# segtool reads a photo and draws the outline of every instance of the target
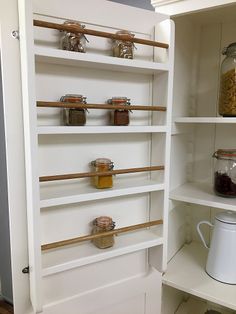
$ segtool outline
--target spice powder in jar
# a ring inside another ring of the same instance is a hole
[[[81,108],[66,108],[64,109],[63,110],[63,121],[65,125],[70,126],[82,126],[86,124],[86,109]],[[68,94],[66,95],[61,97],[60,101],[63,102],[73,103],[80,104],[86,104],[86,97],[85,97],[81,95],[73,94]]]
[[[113,230],[115,227],[115,222],[112,221],[112,218],[111,218],[107,216],[102,216],[97,218],[93,221],[93,225],[92,234],[104,233],[102,232],[104,232]],[[96,247],[103,249],[111,247],[114,245],[114,235],[108,235],[106,236],[105,236],[93,239],[92,242]]]
[[[125,126],[129,125],[130,121],[129,112],[128,106],[130,105],[130,99],[129,99],[126,97],[113,97],[107,101],[109,102],[107,103],[114,105],[114,106],[117,105],[127,106],[127,110],[125,109],[116,109],[112,111],[111,111],[110,115],[111,117],[111,121],[112,125],[121,126]]]
[[[120,39],[113,40],[112,51],[113,49],[113,56],[116,57],[128,59],[133,59],[134,57],[134,43],[131,41],[130,41],[135,35],[130,32],[125,30],[121,30],[121,31],[116,32],[116,34],[121,36],[125,36],[126,40],[122,40]]]
[[[109,159],[105,158],[99,158],[91,162],[91,165],[95,171],[96,172],[106,172],[112,170],[114,166],[113,162]],[[102,175],[100,176],[96,176],[93,178],[93,182],[96,188],[101,189],[108,188],[112,188],[113,186],[113,179],[112,175]]]

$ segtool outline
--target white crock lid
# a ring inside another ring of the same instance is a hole
[[[236,224],[236,213],[231,211],[227,211],[219,213],[215,216],[215,220],[216,219],[222,222],[230,224]]]

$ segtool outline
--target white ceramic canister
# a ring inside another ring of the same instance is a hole
[[[206,272],[213,278],[221,282],[231,284],[236,284],[236,212],[225,211],[216,215],[214,225],[207,221],[203,221],[199,222],[197,226],[197,230],[204,245],[209,250],[206,267]],[[206,224],[210,226],[210,227],[214,227],[210,246],[209,248],[201,232],[200,227],[202,224]]]

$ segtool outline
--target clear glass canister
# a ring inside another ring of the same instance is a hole
[[[93,225],[92,234],[96,234],[105,232],[113,230],[115,227],[115,222],[113,222],[112,218],[111,218],[107,216],[102,216],[97,218],[93,221]],[[114,245],[114,235],[108,235],[106,236],[105,236],[93,239],[92,241],[96,247],[103,249],[111,247]]]
[[[135,36],[131,32],[123,30],[116,32],[117,35],[121,35],[126,36],[127,40],[118,40],[120,39],[113,40],[112,51],[113,49],[113,56],[116,57],[129,59],[133,59],[134,57],[134,43],[131,41],[128,40],[131,39]]]
[[[86,124],[86,109],[81,108],[66,108],[62,110],[63,116],[63,121],[65,125],[70,126],[81,126]],[[67,95],[61,97],[60,101],[63,102],[73,103],[80,104],[86,104],[86,99],[87,98],[82,95],[72,94],[65,94]]]
[[[214,173],[214,189],[216,194],[220,196],[227,197],[236,197],[236,149],[227,149],[229,150],[223,149],[219,149],[214,153],[213,157],[216,158]]]
[[[86,45],[87,39],[85,35],[81,33],[77,32],[75,33],[67,31],[63,31],[63,34],[61,40],[61,48],[64,50],[80,52],[85,53],[86,51]],[[70,21],[66,21],[65,20],[64,25],[71,26],[76,26],[79,28],[83,29],[86,27],[78,22]]]
[[[111,170],[114,168],[114,164],[110,159],[106,158],[99,158],[91,162],[91,166],[93,167],[94,171],[99,172],[106,172]],[[93,181],[96,188],[100,189],[107,188],[112,188],[113,186],[113,179],[112,175],[104,175],[99,176],[95,176]]]
[[[113,110],[110,112],[111,120],[112,125],[123,126],[129,125],[130,120],[129,115],[129,111],[128,107],[130,104],[130,99],[129,99],[126,97],[113,97],[107,101],[109,102],[107,103],[114,105],[120,105],[127,106],[127,110],[125,109],[117,109]]]
[[[233,43],[223,50],[222,54],[226,56],[222,63],[221,68],[220,93],[219,96],[219,114],[226,117],[236,117],[236,43]]]

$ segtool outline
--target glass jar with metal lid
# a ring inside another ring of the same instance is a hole
[[[86,42],[88,42],[88,41],[85,35],[82,33],[77,32],[75,33],[67,31],[63,31],[63,34],[61,40],[61,48],[64,50],[79,52],[85,53],[86,51]],[[65,20],[64,25],[71,26],[76,26],[79,28],[84,29],[85,27],[85,25],[80,24],[82,23],[71,21],[66,21]]]
[[[110,217],[106,216],[100,216],[93,221],[93,225],[92,234],[96,234],[105,232],[113,230],[115,227],[115,222]],[[99,248],[103,249],[111,247],[114,245],[114,235],[108,235],[102,237],[96,238],[92,240],[93,244]]]
[[[216,158],[214,173],[214,189],[216,194],[220,196],[227,197],[236,197],[236,149],[219,149],[214,153],[213,157]]]
[[[111,120],[112,125],[123,126],[129,125],[130,120],[129,115],[129,111],[128,107],[130,104],[130,99],[129,99],[126,97],[113,97],[107,101],[109,102],[107,103],[114,105],[120,105],[127,106],[127,109],[117,109],[113,110],[110,112]]]
[[[92,166],[95,172],[106,172],[111,170],[114,168],[114,164],[110,159],[106,158],[99,158],[91,162],[91,166]],[[95,176],[93,181],[96,188],[100,189],[107,188],[112,188],[113,186],[113,179],[112,175],[104,175],[100,176]]]
[[[134,43],[129,39],[132,39],[135,35],[128,31],[124,30],[121,30],[115,33],[118,35],[124,36],[128,39],[124,40],[118,39],[113,40],[112,51],[113,49],[113,56],[116,57],[129,59],[133,59],[134,57]]]
[[[65,125],[72,126],[81,126],[86,124],[86,109],[82,108],[66,108],[62,110],[63,114],[63,120]],[[86,99],[87,98],[82,95],[72,94],[65,94],[67,95],[61,97],[60,101],[63,102],[73,103],[78,104],[86,104]]]
[[[221,68],[220,94],[219,95],[219,114],[226,117],[236,117],[236,43],[231,43],[228,47],[224,48],[222,54],[226,56],[222,63]]]

